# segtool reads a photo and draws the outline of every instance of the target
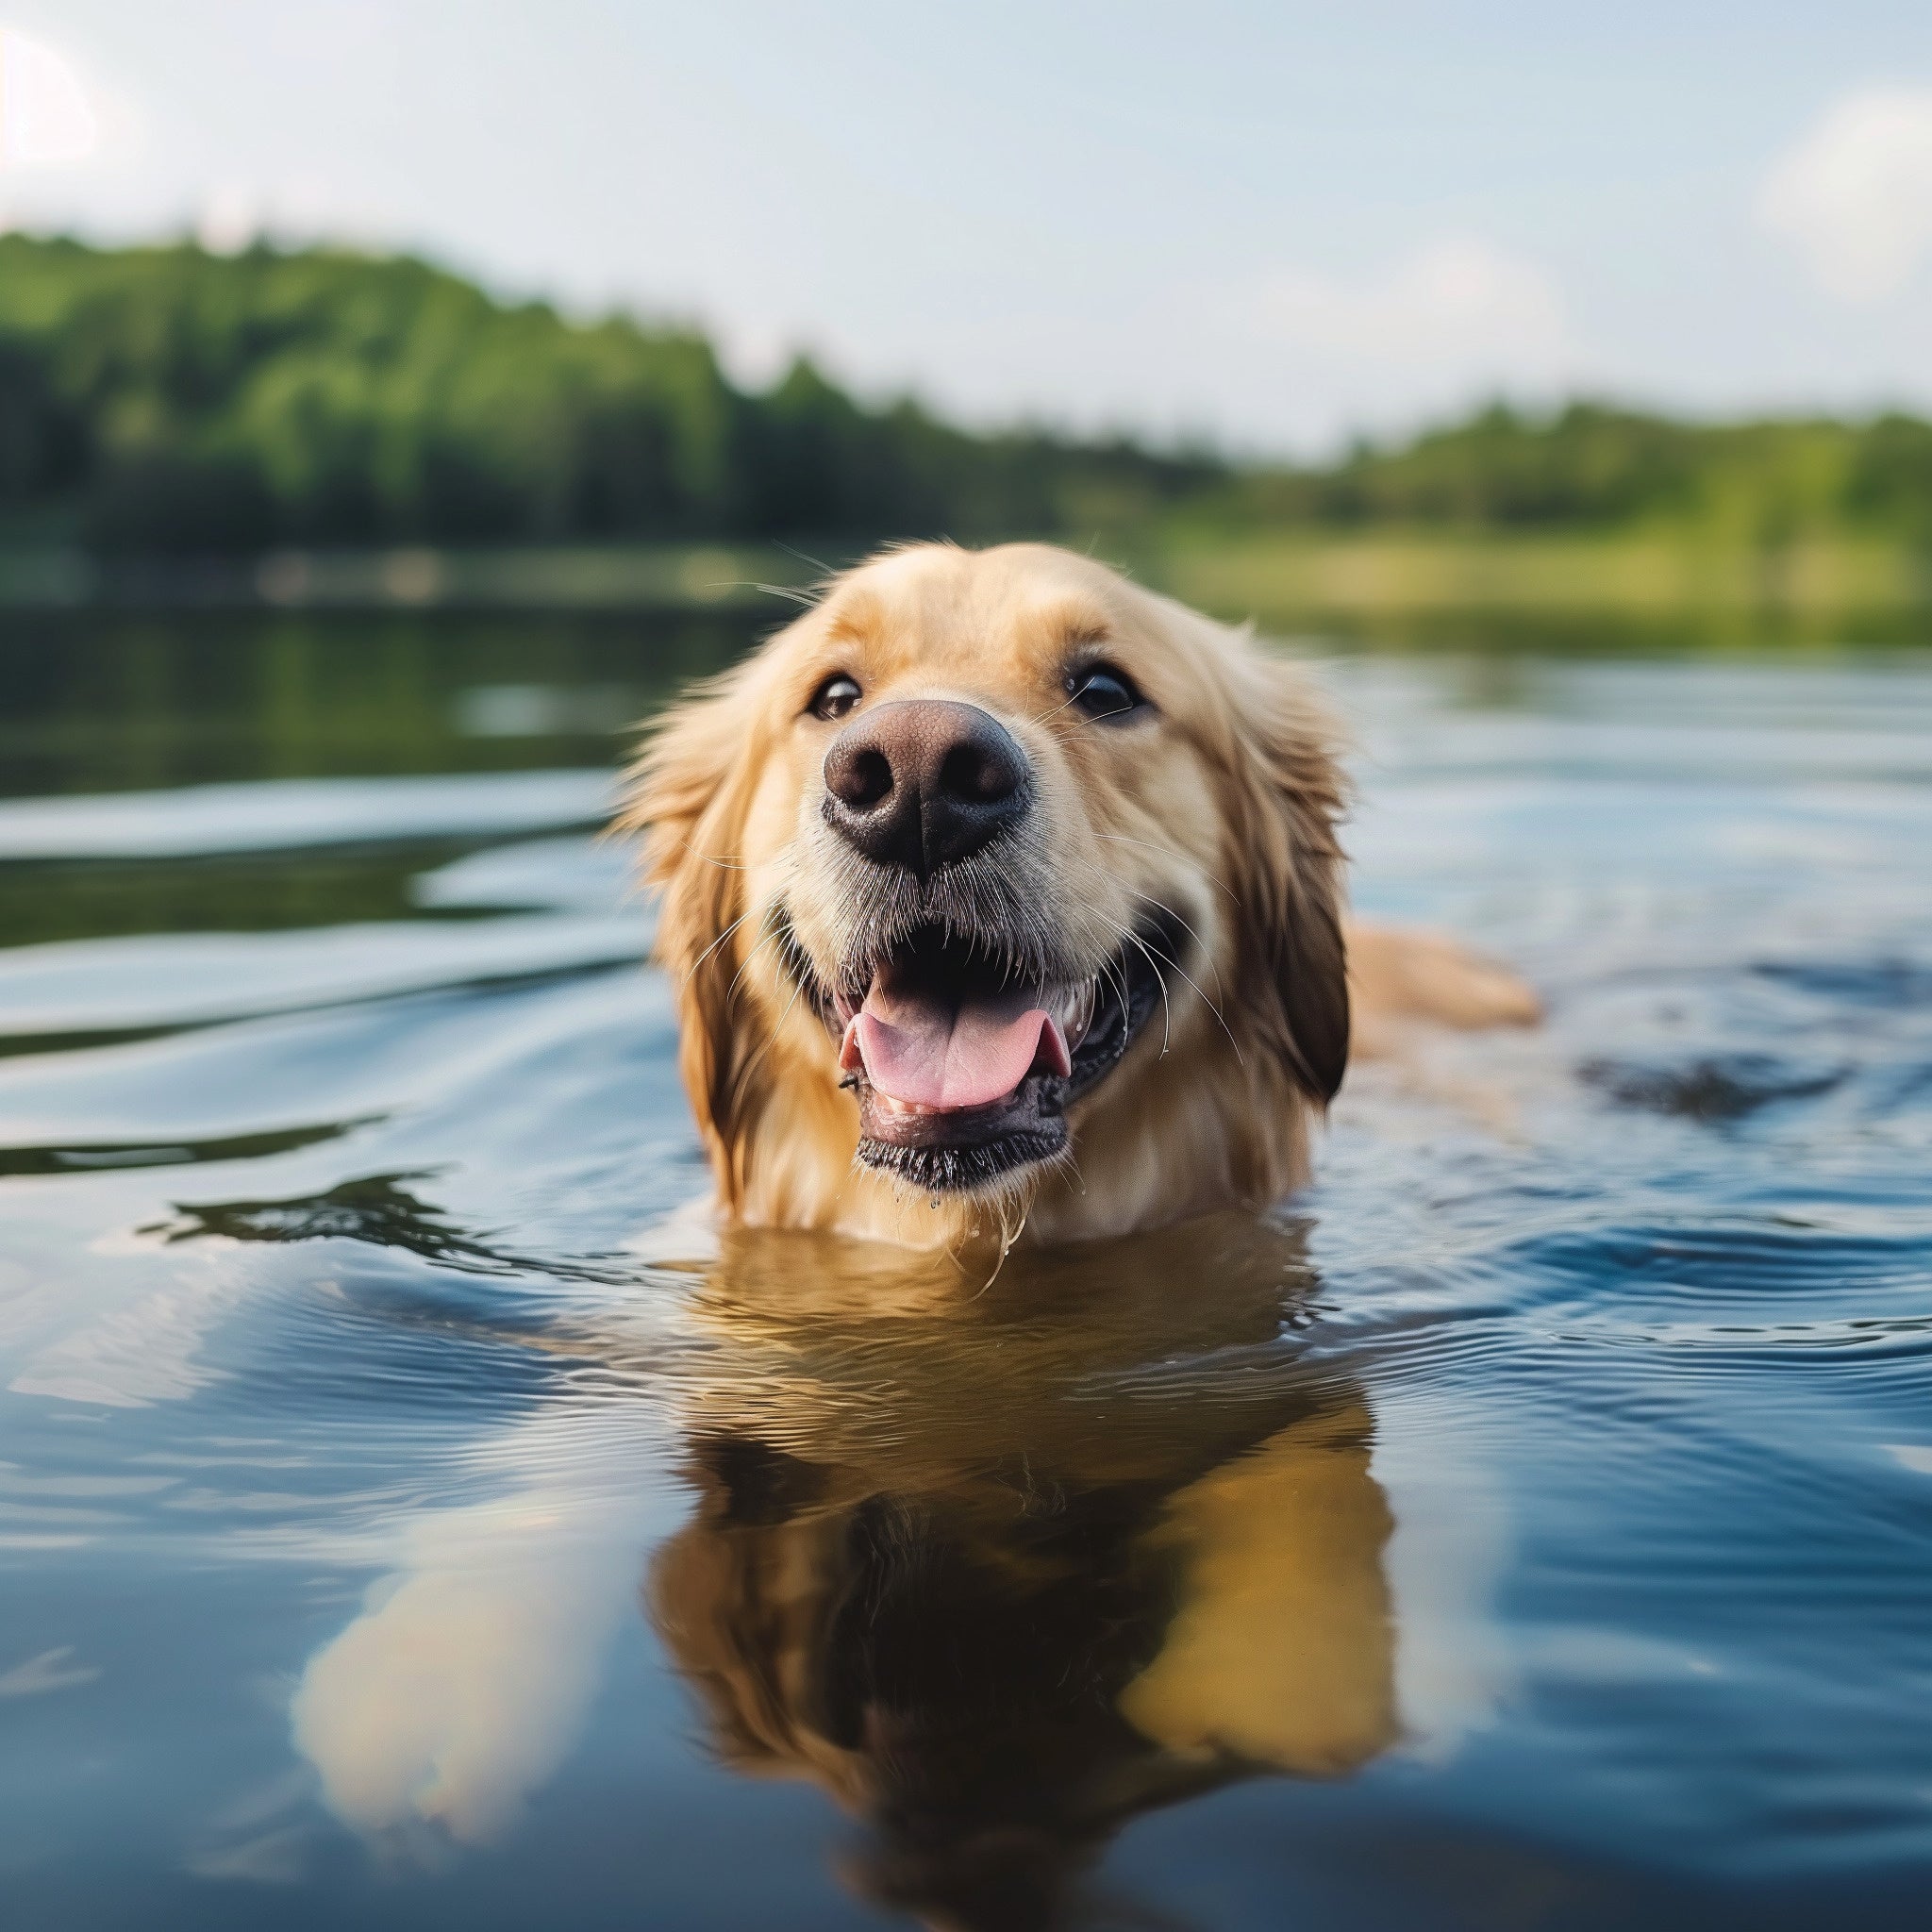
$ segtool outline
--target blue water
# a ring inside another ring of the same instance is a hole
[[[1282,1212],[1027,1262],[966,1302],[903,1259],[797,1238],[741,1239],[712,1255],[672,1220],[703,1179],[674,1072],[674,1022],[620,851],[594,839],[624,716],[732,641],[662,627],[262,631],[147,621],[10,638],[0,661],[0,1892],[9,1926],[804,1925],[1901,1926],[1924,1924],[1932,1856],[1932,658],[1901,653],[1641,660],[1349,657],[1327,673],[1360,729],[1357,902],[1462,931],[1528,973],[1551,1009],[1539,1032],[1431,1042],[1350,1074],[1310,1193]]]

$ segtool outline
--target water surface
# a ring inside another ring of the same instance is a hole
[[[1525,969],[1550,1000],[1541,1032],[1437,1047],[1350,1075],[1312,1191],[1279,1213],[1024,1260],[973,1300],[904,1258],[807,1238],[739,1237],[709,1257],[662,1227],[703,1178],[675,1075],[672,1012],[619,852],[594,840],[623,721],[740,641],[729,623],[130,618],[8,623],[0,666],[0,1894],[19,1925],[1901,1925],[1923,1924],[1932,1849],[1932,658],[1895,652],[1633,661],[1483,655],[1347,658],[1329,672],[1362,727],[1357,897],[1366,908],[1462,929]]]

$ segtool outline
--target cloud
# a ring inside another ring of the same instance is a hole
[[[1261,291],[1261,325],[1275,341],[1294,348],[1358,364],[1381,364],[1431,375],[1499,378],[1551,375],[1574,359],[1571,334],[1558,291],[1539,267],[1479,238],[1447,235],[1431,241],[1378,277],[1354,282],[1319,273],[1283,272],[1272,277]]]
[[[1539,263],[1477,235],[1445,231],[1353,275],[1290,264],[1194,294],[1171,334],[1198,333],[1215,353],[1198,358],[1195,420],[1240,422],[1255,449],[1279,452],[1283,436],[1299,441],[1311,456],[1343,433],[1391,433],[1499,394],[1543,400],[1592,380],[1590,352],[1579,339],[1557,284]]]
[[[325,1805],[358,1832],[425,1845],[413,1833],[428,1824],[459,1843],[480,1844],[505,1832],[570,1755],[591,1709],[612,1638],[635,1601],[639,1545],[662,1534],[675,1501],[644,1477],[668,1452],[663,1431],[631,1404],[569,1395],[472,1453],[472,1467],[513,1487],[491,1500],[429,1510],[406,1524],[400,1566],[368,1591],[360,1615],[309,1657],[290,1707],[294,1745],[319,1774]]]
[[[71,64],[56,50],[13,29],[0,28],[0,167],[61,165],[87,159],[100,143],[100,118]]]
[[[410,1566],[373,1586],[361,1615],[309,1658],[290,1707],[294,1743],[321,1774],[325,1801],[339,1817],[364,1833],[381,1834],[421,1820],[441,1824],[457,1841],[481,1844],[504,1831],[569,1754],[591,1705],[608,1641],[627,1604],[636,1560],[634,1546],[572,1532],[584,1511],[553,1495],[528,1495],[451,1510],[417,1528]]]
[[[1844,96],[1827,107],[1806,135],[1774,165],[1761,189],[1757,211],[1763,226],[1794,246],[1824,291],[1846,302],[1872,303],[1898,290],[1932,252],[1932,87],[1875,87]]]
[[[60,1646],[36,1656],[0,1674],[0,1698],[41,1694],[93,1681],[102,1674],[98,1667],[70,1663],[75,1654],[72,1646]]]

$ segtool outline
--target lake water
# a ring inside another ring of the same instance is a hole
[[[741,624],[10,618],[0,649],[0,1888],[8,1927],[483,1926],[1903,1926],[1925,1924],[1932,1852],[1932,658],[1906,653],[1638,659],[1350,656],[1330,672],[1361,730],[1358,903],[1456,928],[1519,964],[1547,994],[1549,1025],[1352,1074],[1312,1191],[1266,1226],[1235,1220],[1028,1262],[966,1301],[901,1258],[795,1238],[745,1239],[684,1264],[653,1227],[701,1186],[664,983],[640,965],[650,920],[596,825],[622,721],[739,642]]]

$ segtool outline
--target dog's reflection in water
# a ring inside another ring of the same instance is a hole
[[[1057,1922],[1099,1846],[1130,1816],[1256,1771],[1327,1778],[1351,1772],[1394,1740],[1393,1639],[1381,1557],[1392,1523],[1370,1467],[1370,1419],[1357,1392],[1298,1363],[1290,1325],[1310,1285],[1294,1234],[1233,1217],[1134,1241],[1009,1261],[979,1299],[873,1252],[793,1236],[737,1236],[697,1304],[731,1366],[690,1400],[695,1517],[657,1553],[646,1591],[652,1622],[704,1707],[714,1750],[738,1770],[809,1776],[872,1828],[847,1871],[867,1894],[944,1925],[1022,1927]]]
[[[938,1924],[1024,1929],[1072,1914],[1097,1852],[1126,1819],[1247,1774],[1342,1776],[1395,1740],[1394,1635],[1382,1559],[1392,1519],[1372,1470],[1369,1411],[1346,1376],[1307,1363],[1294,1333],[1313,1283],[1294,1230],[1232,1215],[1131,1240],[1010,1258],[989,1286],[960,1282],[941,1260],[814,1236],[739,1231],[690,1282],[668,1322],[637,1314],[563,1344],[577,1363],[536,1417],[477,1453],[496,1495],[409,1523],[401,1570],[371,1590],[363,1613],[311,1658],[294,1700],[294,1735],[338,1814],[378,1836],[437,1824],[460,1840],[496,1836],[564,1760],[593,1703],[604,1651],[636,1590],[641,1496],[680,1457],[693,1488],[691,1514],[650,1558],[645,1607],[728,1766],[813,1779],[866,1827],[845,1868],[858,1889]]]

